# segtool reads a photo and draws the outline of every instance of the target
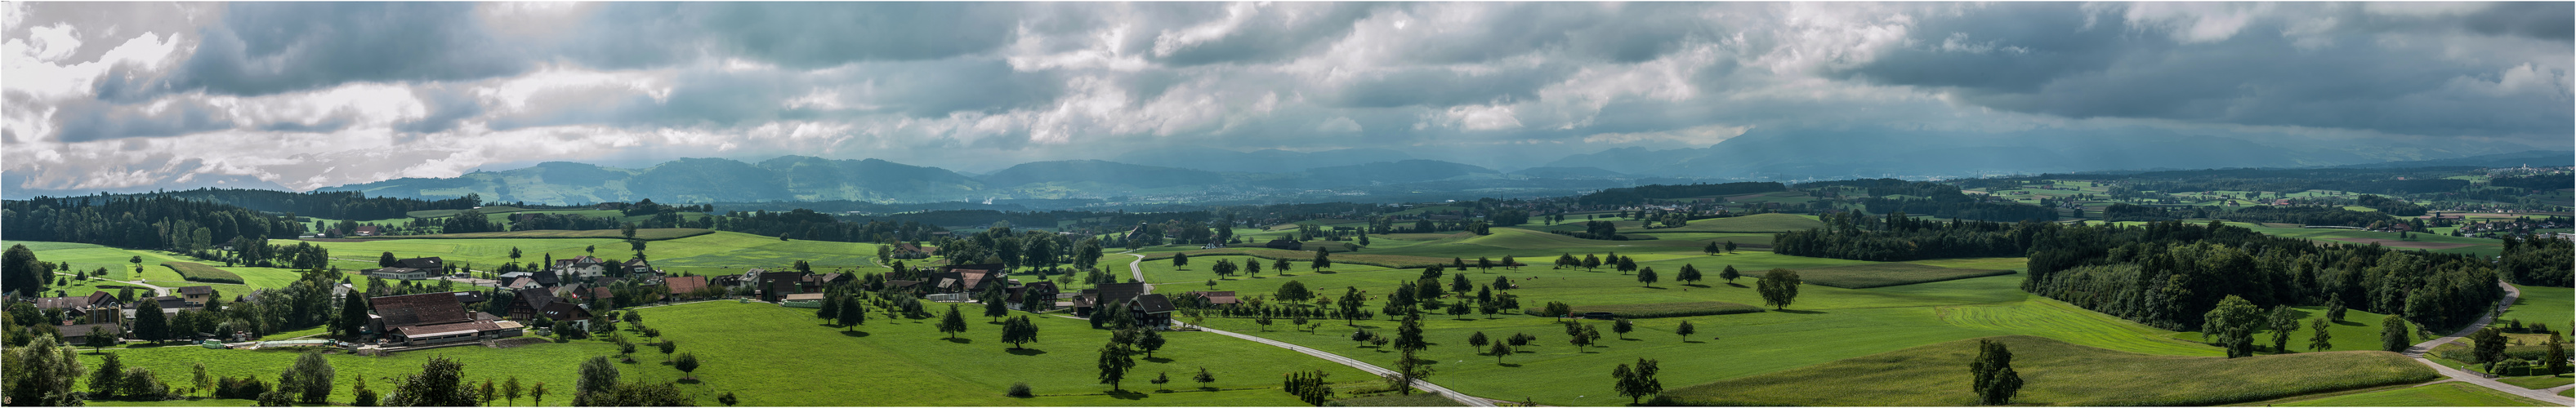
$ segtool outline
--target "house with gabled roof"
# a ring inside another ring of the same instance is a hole
[[[1144,283],[1134,283],[1119,283],[1101,284],[1092,289],[1086,289],[1076,296],[1073,305],[1076,315],[1087,316],[1091,312],[1091,308],[1102,305],[1107,305],[1113,307],[1124,304],[1129,300],[1147,291]]]
[[[419,346],[499,338],[512,334],[509,328],[487,319],[479,319],[477,313],[465,309],[455,292],[434,293],[377,297],[369,299],[375,312],[372,316],[370,327],[379,337],[408,346]]]
[[[1147,327],[1158,329],[1168,329],[1172,312],[1176,309],[1166,296],[1161,294],[1141,294],[1130,299],[1127,303],[1127,307],[1132,317],[1141,324]]]
[[[176,288],[176,292],[180,294],[182,299],[189,305],[202,307],[205,303],[215,295],[216,291],[212,286],[188,286]]]
[[[509,311],[509,317],[513,319],[530,319],[541,315],[544,307],[549,304],[557,301],[550,289],[540,287],[522,289],[518,290]]]
[[[664,284],[673,298],[688,298],[696,296],[696,292],[708,286],[707,276],[683,276],[681,277],[672,277],[664,279]]]
[[[556,260],[550,269],[562,276],[568,277],[589,278],[603,276],[610,265],[593,256],[584,255],[577,258]]]

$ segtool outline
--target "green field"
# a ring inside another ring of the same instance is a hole
[[[347,354],[335,354],[326,356],[337,371],[337,381],[331,401],[345,403],[352,398],[350,387],[357,378],[366,378],[370,388],[382,393],[394,387],[385,378],[416,373],[429,357],[440,356],[455,359],[464,364],[464,379],[478,382],[484,379],[503,380],[510,376],[518,376],[524,384],[547,383],[550,390],[546,405],[567,406],[572,402],[569,391],[576,382],[578,363],[592,356],[613,355],[616,347],[605,342],[582,341],[562,344],[544,344],[497,349],[474,346],[445,348],[380,357],[363,357]],[[211,376],[256,376],[274,385],[280,371],[292,366],[298,353],[290,351],[222,350],[174,344],[168,346],[108,350],[128,366],[149,369],[175,389],[188,380],[193,364],[204,364]],[[99,363],[99,357],[83,350],[81,359],[93,368]],[[646,370],[640,365],[619,365],[630,377]],[[221,405],[231,400],[193,401],[185,405]]]
[[[587,238],[624,239],[623,231],[616,229],[605,229],[601,230],[542,230],[413,235],[373,239],[489,239],[512,238]],[[636,238],[649,241],[682,238],[710,234],[713,230],[689,228],[653,228],[637,230]]]
[[[241,284],[246,283],[242,277],[234,273],[207,265],[191,262],[165,262],[160,264],[178,274],[185,280],[195,282]]]
[[[2545,389],[2576,384],[2576,378],[2566,374],[2547,376],[2530,376],[2498,378],[2500,382],[2530,389]]]
[[[2571,319],[2576,319],[2576,289],[2560,287],[2514,285],[2521,292],[2512,308],[2498,317],[2499,320],[2510,319],[2519,320],[2527,324],[2534,323],[2545,324],[2558,331],[2567,332],[2576,325]]]
[[[2425,406],[2554,406],[2461,382],[2447,382],[2421,386],[2329,397],[2278,404],[2276,406],[2308,406],[2327,407],[2350,406],[2396,407]]]
[[[819,268],[862,270],[868,268],[883,269],[875,263],[875,244],[798,240],[782,241],[772,237],[730,232],[714,232],[699,235],[649,242],[644,253],[655,266],[666,270],[705,273],[724,271],[738,273],[747,268],[783,268],[798,260],[807,260]],[[451,263],[464,263],[478,270],[487,270],[512,259],[507,256],[513,247],[524,251],[518,262],[537,262],[549,256],[555,259],[566,259],[594,253],[584,250],[596,246],[596,256],[610,260],[632,259],[636,254],[625,240],[612,238],[479,238],[475,239],[392,239],[349,242],[312,242],[332,251],[334,258],[347,261],[342,268],[373,268],[375,254],[389,251],[402,258],[430,256],[443,257]],[[273,240],[278,243],[293,244],[287,240]]]
[[[1690,221],[1682,227],[1631,231],[1622,230],[1622,232],[1653,233],[1680,232],[1782,232],[1821,228],[1825,225],[1812,216],[1775,213]]]
[[[1842,266],[1799,270],[1801,280],[1807,283],[1849,289],[1860,289],[2012,274],[2013,270],[1947,268],[1934,266],[1904,263],[1888,263],[1884,264]]]
[[[2426,381],[2439,377],[2432,370],[2394,353],[2372,351],[2315,353],[2242,358],[2159,356],[2093,348],[2036,336],[2008,336],[1991,338],[2006,344],[2014,354],[2013,366],[2025,382],[2014,404],[2102,406],[2115,405],[2208,405],[2257,400],[2317,392]],[[1975,404],[1966,367],[1977,352],[1978,341],[1962,339],[1779,372],[1667,390],[1663,396],[1685,404],[1891,406],[1962,406]]]
[[[445,210],[431,210],[411,211],[405,214],[408,218],[434,218],[454,216],[468,210],[458,209],[449,209]],[[485,206],[471,210],[486,214],[501,214],[526,211],[531,211],[523,208],[504,206]]]
[[[67,296],[85,295],[103,289],[113,292],[119,288],[101,288],[105,286],[129,286],[107,280],[136,281],[164,287],[210,286],[225,294],[242,294],[254,289],[277,288],[290,284],[300,277],[300,273],[292,269],[214,266],[220,263],[157,251],[131,250],[89,244],[29,241],[9,241],[0,245],[26,245],[35,252],[39,260],[47,262],[71,262],[76,270],[88,272],[103,268],[109,271],[103,279],[70,282],[69,286],[48,286],[48,291],[60,291]],[[164,264],[189,264],[233,274],[243,280],[243,284],[230,284],[187,281],[180,273]],[[132,264],[127,261],[136,257],[142,258],[147,266],[137,275]],[[368,284],[363,278],[351,282],[363,289]],[[365,266],[372,268],[373,260],[369,259]]]

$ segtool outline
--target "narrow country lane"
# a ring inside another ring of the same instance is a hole
[[[1232,337],[1284,348],[1355,368],[1374,375],[1383,375],[1395,373],[1395,371],[1346,357],[1284,342],[1200,326],[1189,326],[1185,323],[1174,321],[1175,327],[1194,327],[1200,331]],[[1492,400],[1465,395],[1423,380],[1413,380],[1416,389],[1432,392],[1452,400],[1469,406],[1492,407],[1497,406]],[[1121,252],[1137,258],[1130,263],[1131,273],[1137,282],[1145,282],[1145,276],[1141,269],[1141,262],[1145,259],[1145,255]],[[1145,293],[1152,293],[1153,285],[1148,282]]]
[[[2404,354],[2454,380],[2477,385],[2506,393],[2563,406],[2576,405],[2576,399],[2555,394],[2561,387],[2542,390],[2529,389],[2496,381],[2479,373],[2469,372],[2441,365],[2423,356],[2429,350],[2473,334],[2494,320],[2497,314],[2509,309],[2519,296],[2519,290],[2508,284],[2498,282],[2506,292],[2506,296],[2500,300],[2497,306],[2474,323],[2459,331],[2447,336],[2419,343],[2407,349]]]

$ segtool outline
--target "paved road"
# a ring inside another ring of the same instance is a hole
[[[2563,406],[2576,405],[2576,399],[2555,394],[2561,387],[2544,390],[2529,389],[2496,381],[2482,374],[2464,371],[2442,365],[2424,357],[2425,353],[2434,348],[2473,334],[2491,322],[2498,313],[2508,310],[2519,296],[2519,290],[2508,284],[2498,283],[2506,291],[2506,295],[2496,307],[2473,324],[2451,335],[2419,343],[2407,349],[2404,354],[2448,377],[2455,381],[2465,382],[2507,393]]]
[[[1210,328],[1198,327],[1201,331],[1243,339],[1288,349],[1348,366],[1376,375],[1392,374],[1396,371],[1375,366],[1361,361],[1314,349],[1259,337]],[[1417,378],[1414,382],[1414,388],[1434,393],[1469,406],[1490,407],[1498,406],[1491,400],[1465,395]]]
[[[139,286],[149,288],[155,291],[154,296],[167,296],[172,289],[164,287],[143,283],[140,281],[119,281],[102,278],[92,277],[93,279]],[[54,274],[65,276],[75,276],[74,274],[58,272]]]
[[[1395,371],[1334,354],[1279,341],[1200,326],[1194,326],[1200,331],[1243,339],[1288,349],[1352,367],[1374,375],[1382,375],[1394,373]],[[1417,378],[1414,382],[1414,388],[1436,393],[1442,396],[1469,406],[1488,407],[1497,406],[1493,400],[1465,395]],[[1130,265],[1131,273],[1139,283],[1146,280],[1141,268],[1141,262],[1146,258],[1143,254],[1121,253],[1137,257]],[[1174,321],[1174,327],[1192,327],[1185,323]],[[1147,284],[1147,293],[1152,293],[1153,285]]]

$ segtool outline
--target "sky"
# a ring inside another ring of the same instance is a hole
[[[981,173],[1028,161],[1107,158],[1157,146],[1195,145],[1239,150],[1379,148],[1497,168],[1529,167],[1570,154],[1628,147],[1696,149],[1747,133],[1866,129],[1935,130],[1942,134],[2044,130],[2082,139],[2096,130],[2150,128],[2290,143],[2459,143],[2512,149],[2569,149],[2576,128],[2570,76],[2576,8],[2569,3],[209,3],[10,3],[0,33],[0,168],[11,190],[125,190],[225,182],[301,190],[406,177],[446,177],[557,160],[637,167],[685,156],[755,161],[781,155],[879,159]]]

